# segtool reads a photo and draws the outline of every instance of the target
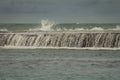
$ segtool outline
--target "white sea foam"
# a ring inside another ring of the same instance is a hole
[[[120,30],[120,26],[118,24],[115,28],[111,28],[105,29],[101,27],[94,27],[90,29],[86,28],[88,29],[82,28],[69,29],[65,28],[57,30],[59,29],[56,30],[58,31],[63,31],[61,30],[68,31],[84,31],[82,30],[87,31],[98,31],[111,30],[115,30],[113,31],[118,30]]]
[[[89,30],[105,30],[103,28],[99,27],[95,27],[91,29]]]
[[[90,31],[99,30],[97,31],[105,30],[103,28],[99,27],[95,27],[90,29],[81,28],[69,29],[65,28],[61,29],[55,29],[58,31],[84,31],[82,30],[86,31]]]
[[[0,48],[11,49],[73,49],[77,50],[75,49],[82,50],[120,50],[120,48],[111,48],[97,47],[86,47],[82,48],[78,47],[40,47],[26,46],[27,47],[23,46],[1,46]]]
[[[29,31],[52,31],[52,29],[53,31],[52,26],[56,24],[55,23],[54,21],[49,21],[48,19],[46,20],[41,20],[40,24],[42,25],[38,27],[33,29],[29,29]]]
[[[6,29],[0,29],[0,31],[9,31]]]
[[[110,30],[120,30],[120,26],[118,25],[117,24],[115,28],[109,28],[105,29],[101,27],[95,27],[91,28],[87,27],[89,28],[83,28],[85,27],[70,29],[72,28],[67,28],[65,27],[61,28],[57,26],[55,26],[53,25],[55,25],[57,24],[53,21],[51,21],[47,19],[45,20],[41,20],[40,25],[41,23],[41,25],[35,28],[29,29],[29,31],[84,31],[82,30],[89,31],[97,31]],[[54,26],[55,27],[55,29],[51,28]],[[78,24],[80,23],[75,23]],[[59,24],[58,23],[58,25],[59,25]]]
[[[55,22],[47,20],[42,20],[41,23],[42,26],[41,26],[40,30],[45,31],[47,31],[52,30],[52,26],[56,23]]]
[[[118,25],[116,25],[116,28],[111,29],[113,30],[120,30],[120,26]]]

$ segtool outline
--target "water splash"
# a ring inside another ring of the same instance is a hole
[[[90,26],[87,28],[83,26],[84,27],[79,27],[69,28],[62,26],[61,28],[60,24],[57,24],[53,21],[51,21],[47,19],[45,20],[41,20],[40,25],[37,27],[33,29],[29,29],[29,31],[84,31],[82,30],[89,31],[97,31],[95,30],[99,31],[110,30],[115,30],[113,31],[117,30],[115,31],[120,30],[120,25],[113,26],[115,27],[113,28],[108,28],[110,27],[106,28],[100,26],[98,27],[94,26]],[[75,24],[79,24],[81,23],[77,23]]]
[[[42,25],[34,29],[29,29],[29,31],[49,31],[54,30],[52,28],[54,24],[55,26],[55,22],[53,21],[49,21],[48,19],[46,20],[41,20],[40,24]]]
[[[44,31],[48,31],[52,30],[52,26],[56,23],[52,21],[49,21],[48,19],[46,20],[41,20],[41,26],[40,30]]]
[[[116,28],[112,29],[115,30],[120,30],[120,25],[116,25]]]

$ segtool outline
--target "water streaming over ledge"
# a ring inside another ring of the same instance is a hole
[[[34,32],[30,31],[32,32],[10,32],[0,33],[0,46],[3,47],[7,46],[20,47],[60,47],[58,48],[62,47],[66,47],[70,48],[74,47],[79,48],[85,48],[90,47],[90,48],[94,47],[99,48],[120,48],[120,31],[72,31],[74,32],[70,31],[48,31]]]

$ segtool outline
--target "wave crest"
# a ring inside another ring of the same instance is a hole
[[[46,20],[41,20],[41,23],[40,21],[41,26],[37,27],[39,28],[29,29],[29,31],[49,31],[53,30],[52,27],[54,24],[55,26],[55,22],[53,21],[49,21],[48,19]]]
[[[103,30],[120,30],[120,26],[119,25],[114,26],[114,28],[109,28],[109,25],[108,28],[104,28],[104,27],[96,27],[96,26],[91,26],[92,25],[88,26],[88,28],[86,28],[86,26],[85,27],[80,27],[79,29],[78,27],[70,28],[69,26],[67,27],[64,26],[64,24],[62,26],[60,24],[56,24],[54,21],[51,21],[47,19],[47,20],[41,20],[40,25],[37,28],[33,28],[28,30],[28,31],[82,31],[82,30],[86,30],[87,31],[89,30],[89,31],[95,31],[96,29],[97,31],[103,31]],[[79,24],[79,23],[76,23],[76,24]],[[74,26],[74,25],[73,26]],[[69,28],[68,27],[69,27]]]

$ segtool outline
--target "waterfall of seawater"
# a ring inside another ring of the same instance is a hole
[[[34,34],[30,33],[32,34],[27,33],[23,34],[17,33],[1,33],[0,36],[0,46],[7,46],[24,47],[75,47],[79,48],[90,47],[96,47],[100,48],[98,47],[109,48],[119,48],[120,46],[120,33],[110,33],[112,32],[104,33],[78,33],[80,32],[76,33],[63,32],[49,33],[42,33],[42,32],[38,34]]]

